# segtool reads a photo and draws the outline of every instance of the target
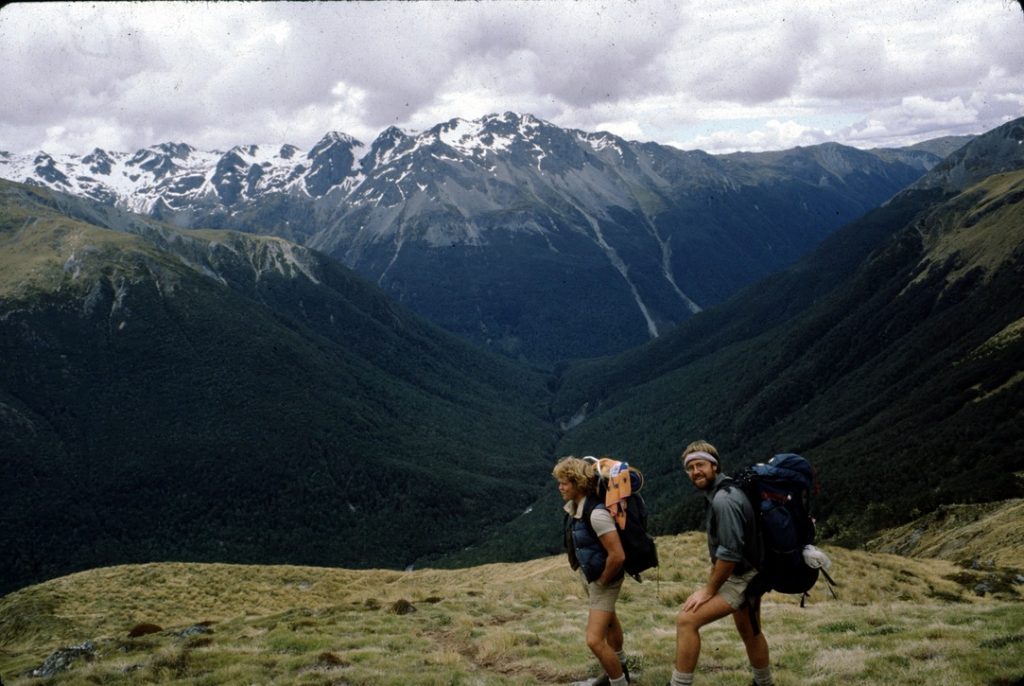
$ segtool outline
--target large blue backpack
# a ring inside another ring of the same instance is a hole
[[[756,602],[765,592],[774,591],[790,594],[801,594],[801,605],[822,572],[832,586],[832,580],[824,570],[807,566],[803,556],[804,546],[813,544],[815,540],[815,524],[810,512],[810,496],[817,488],[815,470],[806,459],[796,453],[777,454],[766,464],[758,464],[741,470],[731,477],[750,499],[756,515],[757,527],[763,543],[763,559],[755,563],[758,573],[749,585],[746,594],[748,600]]]

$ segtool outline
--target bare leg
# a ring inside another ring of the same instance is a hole
[[[744,643],[750,663],[754,668],[763,668],[768,666],[770,662],[768,643],[762,630],[755,636],[748,606],[734,612],[733,616],[736,627]],[[758,602],[755,612],[760,625],[760,607]]]
[[[623,649],[624,640],[622,627],[617,617],[617,613],[613,613],[608,625],[608,631],[606,637],[606,641],[613,650],[617,652]]]
[[[735,611],[721,596],[717,595],[692,612],[680,611],[677,617],[676,627],[677,631],[677,641],[675,663],[675,669],[680,672],[691,673],[695,670],[699,657],[701,645],[699,629],[705,625],[731,614]]]
[[[621,677],[623,673],[616,651],[609,643],[610,634],[618,633],[617,640],[621,648],[622,638],[621,627],[614,612],[591,609],[589,613],[586,634],[587,645],[596,657],[605,673],[612,679]]]

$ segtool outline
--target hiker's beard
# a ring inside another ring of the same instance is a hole
[[[701,472],[691,476],[691,482],[700,490],[705,491],[711,488],[715,479],[715,473],[708,474]]]

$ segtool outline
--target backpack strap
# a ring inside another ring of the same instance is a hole
[[[753,502],[747,492],[734,477],[726,475],[706,504],[706,508],[711,508],[712,525],[714,522],[714,511],[711,507],[711,503],[718,491],[723,490],[727,492],[737,489],[745,495],[750,503],[752,512],[752,524],[754,532],[754,536],[759,537],[762,535],[762,524],[759,516],[757,503]],[[750,568],[760,570],[762,566],[761,562],[756,563],[743,556],[742,561],[747,564]],[[758,595],[762,595],[769,590],[766,586]],[[751,584],[759,578],[760,574],[752,580]],[[745,551],[740,551],[741,555]]]
[[[755,637],[761,633],[761,628],[759,618],[759,614],[761,602],[761,595],[757,595],[756,597],[748,598],[745,601],[754,635]]]
[[[827,581],[827,585],[831,594],[834,599],[838,600],[838,597],[833,587],[838,586],[838,585],[824,568],[821,568],[820,571]]]
[[[582,519],[589,532],[596,538],[598,537],[591,521],[591,516],[594,509],[601,505],[597,499],[588,495],[584,498]]]
[[[563,519],[563,546],[567,554],[570,566],[573,571],[579,568],[579,562],[575,550],[575,545],[573,540],[571,515],[565,513]]]

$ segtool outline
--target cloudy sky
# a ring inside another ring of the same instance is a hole
[[[14,3],[0,9],[0,150],[15,152],[85,153],[96,147],[127,152],[164,141],[182,141],[210,151],[248,143],[291,143],[308,150],[326,131],[343,131],[368,143],[388,125],[417,131],[456,117],[468,119],[509,111],[532,114],[560,126],[591,131],[606,130],[626,138],[714,152],[778,149],[833,140],[862,148],[904,145],[943,135],[979,133],[1024,114],[1024,11],[1013,0],[761,0],[750,3],[721,0],[634,1],[498,0],[439,2],[304,2]]]

